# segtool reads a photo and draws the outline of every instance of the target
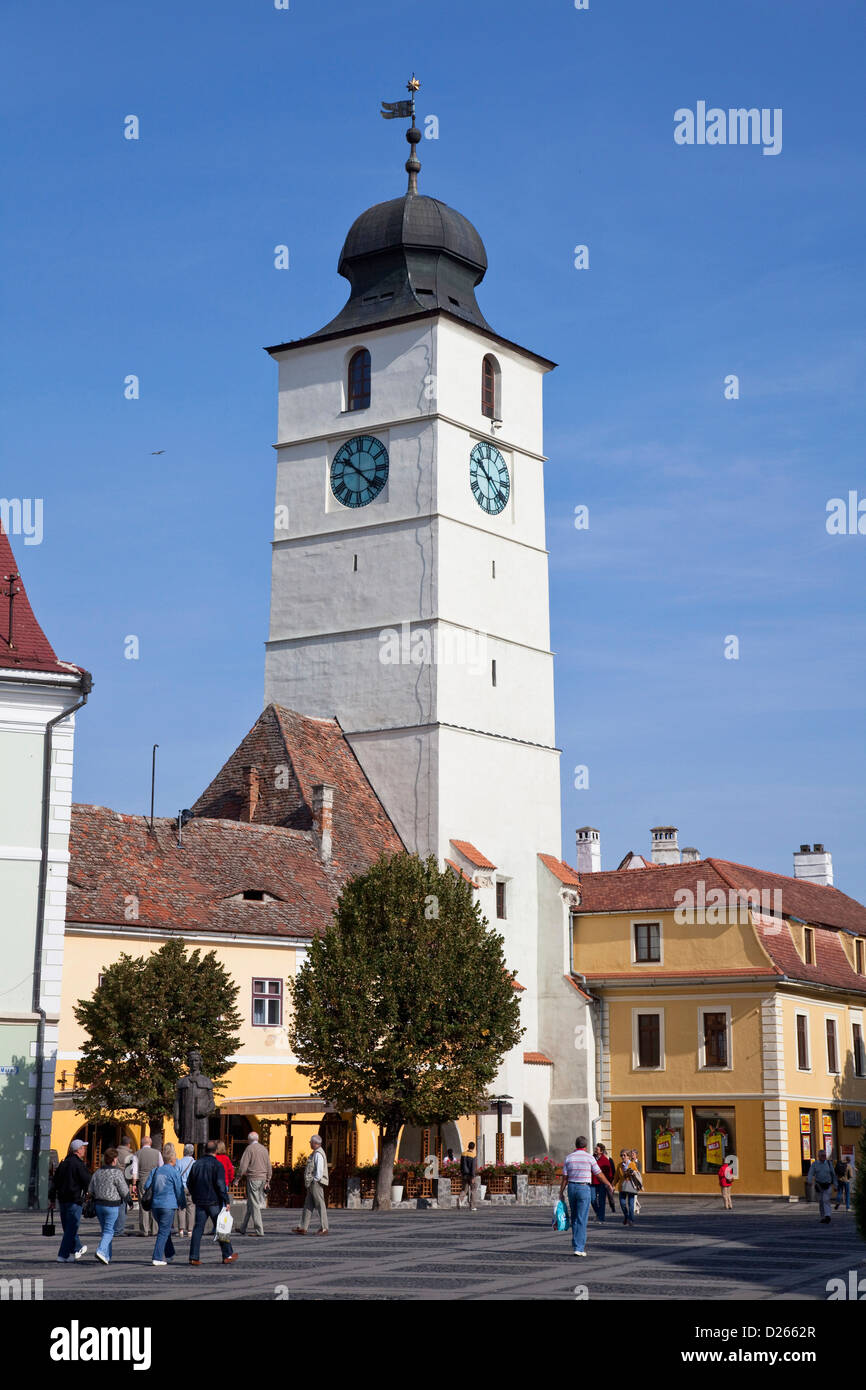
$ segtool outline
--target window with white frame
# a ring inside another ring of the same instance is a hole
[[[664,1070],[664,1011],[660,1009],[633,1008],[632,1015],[633,1069],[645,1070]]]
[[[835,1075],[839,1074],[839,1057],[837,1023],[836,1017],[825,1016],[827,1070],[828,1074]]]
[[[732,1062],[731,1033],[731,1011],[729,1006],[714,1005],[699,1008],[699,1066],[701,1070],[731,1070]]]
[[[811,1071],[810,1050],[809,1025],[808,1014],[801,1012],[796,1013],[797,1068],[801,1071]]]
[[[853,1065],[855,1078],[863,1078],[866,1074],[866,1045],[864,1041],[862,1015],[852,1016]]]
[[[252,995],[252,1026],[281,1026],[283,1019],[283,982],[279,979],[255,978],[253,982]]]
[[[633,922],[632,927],[632,962],[640,964],[651,963],[661,963],[661,949],[662,945],[661,922]]]

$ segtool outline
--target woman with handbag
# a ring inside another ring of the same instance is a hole
[[[112,1240],[121,1209],[126,1203],[129,1196],[129,1188],[117,1165],[118,1150],[113,1146],[104,1150],[102,1166],[91,1177],[87,1194],[93,1200],[94,1213],[99,1221],[101,1236],[95,1257],[107,1266],[111,1262]]]
[[[163,1166],[153,1169],[144,1186],[140,1199],[147,1203],[157,1224],[157,1235],[152,1260],[153,1266],[165,1266],[174,1259],[175,1253],[171,1232],[176,1213],[180,1209],[185,1207],[185,1198],[183,1178],[176,1166],[176,1153],[174,1145],[168,1143],[163,1146]]]
[[[634,1225],[634,1217],[635,1199],[638,1193],[644,1189],[638,1169],[627,1151],[623,1148],[620,1152],[620,1160],[616,1170],[615,1184],[619,1189],[619,1201],[624,1220],[623,1225]]]

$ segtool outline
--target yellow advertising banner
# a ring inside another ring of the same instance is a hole
[[[672,1149],[673,1133],[669,1129],[656,1131],[656,1136],[655,1153],[656,1163],[670,1165],[672,1161]]]
[[[833,1126],[832,1115],[827,1114],[825,1113],[823,1117],[823,1132],[825,1136],[832,1137],[833,1131]]]
[[[800,1126],[801,1134],[811,1134],[811,1116],[807,1113],[801,1113],[800,1118]]]
[[[705,1140],[706,1162],[719,1167],[723,1161],[724,1137],[721,1131],[716,1128],[706,1131]]]

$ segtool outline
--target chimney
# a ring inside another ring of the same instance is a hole
[[[684,863],[696,862],[700,860],[700,855],[698,850],[694,847],[684,847],[681,854],[681,862]]]
[[[595,873],[601,871],[600,839],[598,830],[592,827],[587,826],[577,829],[576,834],[576,866],[579,873]]]
[[[823,844],[816,843],[810,848],[809,844],[801,845],[799,852],[794,852],[794,877],[825,886],[833,886],[832,853],[825,851]]]
[[[260,783],[260,775],[258,767],[253,765],[243,767],[243,802],[239,820],[250,824],[254,819],[259,797]]]
[[[326,863],[330,861],[332,852],[333,806],[335,788],[328,784],[317,784],[312,787],[312,812],[314,833],[318,841],[321,860]]]
[[[658,826],[651,829],[652,839],[652,859],[655,863],[665,865],[678,864],[680,860],[680,854],[678,844],[678,832],[676,827],[668,826]]]

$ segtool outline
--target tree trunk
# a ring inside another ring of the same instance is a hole
[[[391,1188],[393,1180],[393,1172],[400,1132],[403,1124],[403,1120],[392,1120],[386,1125],[380,1153],[376,1195],[374,1201],[374,1210],[389,1210],[391,1206]]]

